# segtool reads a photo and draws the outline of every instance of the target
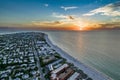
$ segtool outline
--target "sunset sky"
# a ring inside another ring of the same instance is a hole
[[[103,29],[109,29],[120,28],[120,0],[0,0],[0,29],[3,28],[12,28],[25,29],[29,29],[55,30],[84,30]]]

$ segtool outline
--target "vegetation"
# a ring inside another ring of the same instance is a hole
[[[88,77],[87,74],[84,73],[80,75],[83,77],[81,78],[86,79]]]
[[[5,67],[11,66],[15,66],[20,65],[25,63],[26,64],[28,63],[26,62],[22,63],[16,63],[4,64],[0,64],[0,70],[3,70],[7,68]]]
[[[54,56],[59,59],[62,58],[57,52],[56,52]]]
[[[51,74],[49,73],[45,75],[46,80],[47,79],[50,79]]]
[[[85,79],[88,80],[94,80],[91,78],[87,78],[89,79]]]

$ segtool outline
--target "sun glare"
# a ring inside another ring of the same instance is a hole
[[[78,21],[74,24],[79,27],[79,30],[84,30],[87,25],[88,24],[81,21]]]

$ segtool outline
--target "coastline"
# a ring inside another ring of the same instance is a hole
[[[80,69],[82,70],[90,77],[94,80],[114,80],[112,79],[106,75],[98,71],[97,70],[90,67],[82,63],[76,59],[72,57],[72,56],[68,54],[57,46],[52,43],[49,38],[47,34],[45,34],[45,38],[47,43],[54,49],[64,58],[66,58],[68,62],[72,63]]]
[[[49,35],[43,32],[40,32],[40,33],[44,33],[45,34],[45,39],[46,39],[46,41],[53,49],[55,49],[63,58],[66,58],[68,62],[73,63],[76,67],[78,67],[79,69],[83,70],[88,76],[91,77],[93,80],[114,80],[112,79],[103,73],[89,66],[86,65],[85,64],[77,60],[78,60],[71,56],[71,55],[70,55],[61,49],[61,48],[58,47],[53,43],[51,41],[48,35]],[[7,34],[13,34],[13,33],[7,33]],[[21,32],[17,32],[17,33],[21,33]],[[16,32],[15,32],[16,33]]]

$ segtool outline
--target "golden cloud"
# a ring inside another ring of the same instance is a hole
[[[45,27],[50,26],[58,26],[63,24],[63,22],[57,21],[47,21],[41,22],[31,21],[33,22],[29,25],[35,26],[39,26],[43,27],[42,26],[44,27],[47,26]]]

